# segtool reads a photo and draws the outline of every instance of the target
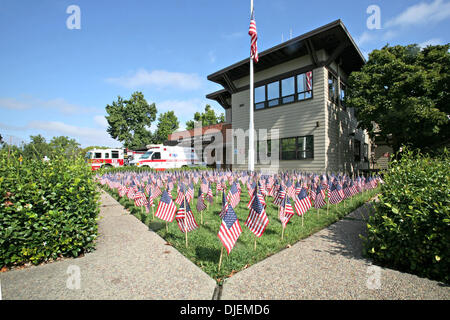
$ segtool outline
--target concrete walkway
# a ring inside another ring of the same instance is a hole
[[[226,299],[249,299],[256,300],[261,299],[274,300],[327,299],[331,300],[370,299],[390,299],[394,300],[403,299],[450,299],[450,287],[438,282],[425,279],[413,275],[375,266],[362,257],[362,242],[358,236],[365,233],[365,227],[369,209],[369,205],[360,208],[340,221],[283,251],[264,260],[238,273],[224,283],[221,298]]]
[[[364,218],[368,212],[363,209],[356,211],[341,221],[235,275],[224,283],[223,287],[215,293],[216,282],[172,247],[165,244],[164,240],[133,216],[129,214],[110,196],[102,192],[102,205],[100,215],[97,250],[77,259],[68,259],[39,266],[0,273],[2,299],[155,299],[159,300],[178,299],[210,300],[214,297],[224,299],[266,299],[270,300],[284,299],[450,299],[450,288],[440,283],[397,271],[375,267],[361,256],[361,242],[358,235],[364,232]],[[80,283],[72,281],[78,270],[80,275]]]
[[[181,299],[212,299],[216,282],[200,269],[171,246],[165,245],[165,241],[155,233],[151,231],[139,220],[125,211],[121,205],[102,190],[99,229],[99,236],[96,250],[79,258],[65,260],[8,272],[0,273],[2,299],[130,299]],[[78,283],[73,280],[78,270],[81,277],[80,288],[76,289]]]

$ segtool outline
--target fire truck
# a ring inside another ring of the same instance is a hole
[[[119,167],[123,166],[128,165],[130,161],[134,161],[144,155],[146,151],[135,151],[127,149],[117,148],[112,148],[110,149],[92,149],[87,152],[85,156],[87,162],[91,167],[93,171],[100,168],[115,167]]]
[[[202,165],[207,165],[201,161],[195,152],[194,148],[174,146],[167,146],[160,144],[158,145],[147,145],[148,151],[137,160],[130,162],[130,165],[134,165],[140,167],[147,167],[162,171],[162,170],[174,168],[190,167]]]

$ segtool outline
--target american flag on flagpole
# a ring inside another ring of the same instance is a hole
[[[253,10],[252,12],[249,30],[248,34],[251,36],[251,57],[255,63],[257,63],[259,59],[258,55],[257,44],[257,34],[256,23],[254,17]]]

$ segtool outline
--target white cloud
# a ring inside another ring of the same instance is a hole
[[[365,31],[358,37],[355,40],[358,46],[363,46],[363,45],[372,41],[375,39],[375,35],[374,34],[367,31]]]
[[[78,141],[82,146],[95,145],[103,145],[112,147],[121,145],[121,143],[111,138],[108,133],[104,129],[100,129],[84,127],[80,127],[67,124],[62,122],[56,121],[32,121],[27,124],[26,129],[39,130],[46,133],[57,136],[62,135],[71,137]]]
[[[25,110],[30,108],[30,105],[26,103],[15,100],[17,99],[11,98],[0,98],[0,108],[8,109],[13,110]]]
[[[436,0],[431,3],[422,2],[418,4],[409,7],[399,15],[388,21],[385,25],[385,27],[407,27],[413,25],[418,25],[433,22],[439,22],[444,20],[450,17],[450,2],[444,2],[444,0]]]
[[[104,115],[97,115],[95,116],[94,117],[94,122],[99,126],[103,128],[107,128],[108,127],[108,123]]]
[[[18,110],[43,109],[47,109],[56,110],[66,115],[83,114],[98,111],[97,109],[78,105],[67,102],[64,98],[57,98],[48,100],[44,100],[30,96],[24,95],[19,99],[13,98],[0,98],[0,108],[3,108],[13,110]]]
[[[437,38],[432,38],[434,39],[430,39],[419,44],[417,45],[421,48],[425,48],[430,45],[433,46],[438,45],[442,45],[443,43],[441,39]]]
[[[166,88],[175,88],[185,90],[192,90],[199,89],[202,85],[202,79],[196,74],[192,74],[176,72],[171,72],[164,70],[154,70],[150,72],[144,69],[141,69],[129,75],[113,78],[107,78],[106,81],[114,84],[128,88],[134,88],[154,86],[159,89]]]
[[[240,31],[236,32],[234,32],[226,34],[224,34],[223,33],[222,38],[229,40],[240,38],[244,36],[245,34],[244,32]]]

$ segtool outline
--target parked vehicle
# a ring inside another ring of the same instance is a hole
[[[148,150],[139,160],[131,162],[130,165],[135,165],[139,167],[146,167],[153,168],[157,170],[162,170],[174,168],[190,167],[202,165],[205,165],[198,157],[193,148],[174,146],[166,146],[162,145],[151,145],[147,146]]]

